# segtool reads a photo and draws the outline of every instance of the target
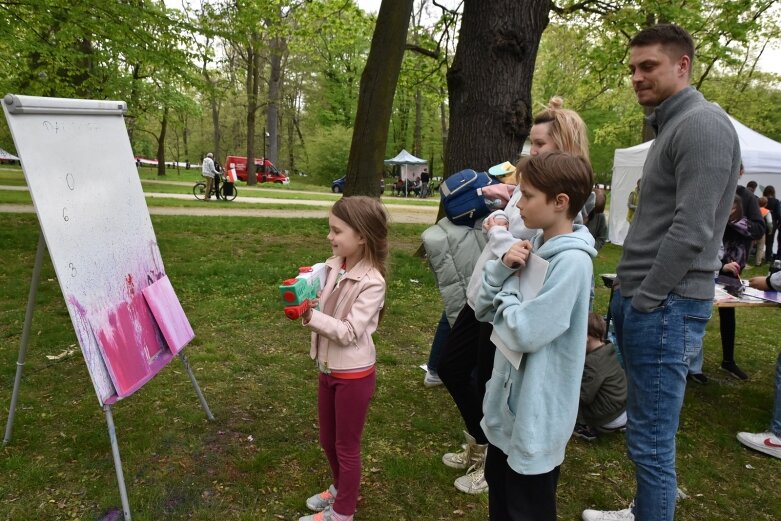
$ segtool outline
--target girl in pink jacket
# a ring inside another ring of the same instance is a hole
[[[305,504],[317,514],[301,517],[299,521],[352,521],[357,502],[361,472],[360,443],[370,401],[375,389],[375,368],[376,352],[372,337],[381,317],[386,290],[385,275],[388,249],[387,232],[387,217],[383,207],[377,199],[363,196],[343,197],[332,207],[329,218],[329,240],[334,255],[325,262],[329,269],[324,288],[319,298],[319,309],[310,309],[302,315],[303,325],[312,329],[311,354],[319,369],[318,412],[320,427],[320,443],[331,467],[333,482],[325,491],[309,498]]]

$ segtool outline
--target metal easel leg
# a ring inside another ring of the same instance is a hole
[[[124,519],[126,521],[131,521],[131,517],[127,493],[123,473],[119,450],[113,418],[110,405],[104,405],[103,407],[106,417],[108,428],[110,441],[115,467],[120,494]]]
[[[215,419],[211,412],[203,394],[192,371],[191,367],[187,358],[181,350],[178,355],[192,383],[202,408],[206,414],[208,420],[214,421]]]
[[[3,443],[4,446],[11,440],[16,406],[26,355],[27,348],[29,343],[29,336],[38,287],[45,248],[45,240],[42,232],[40,232],[34,264],[26,311],[17,363],[16,373],[9,410],[9,416],[7,421]]]

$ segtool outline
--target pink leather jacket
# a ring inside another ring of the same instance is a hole
[[[340,282],[340,293],[332,317],[318,310],[313,310],[310,319],[302,324],[312,329],[310,356],[317,361],[319,366],[335,370],[345,370],[365,368],[374,364],[376,360],[376,349],[371,335],[376,331],[380,312],[384,304],[386,286],[383,276],[365,260],[361,260],[358,264],[345,274]],[[337,276],[343,261],[342,257],[331,257],[326,262],[329,269],[325,285],[320,297],[320,310],[324,308],[334,288]]]

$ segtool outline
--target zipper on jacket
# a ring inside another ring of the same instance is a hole
[[[460,219],[465,217],[471,219],[475,211],[474,209],[473,209],[469,211],[452,217],[451,220],[456,221],[454,220]]]

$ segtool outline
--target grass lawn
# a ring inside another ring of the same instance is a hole
[[[207,422],[184,371],[176,359],[137,393],[115,405],[113,409],[133,520],[295,520],[305,513],[304,500],[330,483],[327,464],[318,444],[315,391],[317,374],[308,356],[308,330],[285,318],[278,303],[277,284],[301,266],[328,256],[325,219],[253,219],[152,217],[166,269],[197,335],[186,351],[217,422]],[[356,520],[487,520],[487,497],[459,494],[451,484],[459,474],[440,463],[441,454],[459,448],[463,423],[444,388],[424,389],[419,364],[425,362],[442,305],[425,260],[414,256],[424,225],[393,225],[386,315],[376,336],[378,351],[378,385],[365,433],[362,495]],[[11,443],[0,450],[0,517],[3,521],[98,519],[104,511],[120,504],[105,421],[98,404],[53,270],[47,257],[43,271]],[[688,388],[678,440],[679,484],[691,498],[680,502],[678,520],[781,520],[781,461],[744,449],[734,438],[738,430],[765,430],[773,401],[773,373],[781,329],[777,308],[738,311],[737,360],[752,379],[739,383],[718,370],[720,351],[717,317],[708,325],[705,370],[711,381]],[[634,480],[621,433],[590,442],[571,441],[559,484],[559,519],[576,520],[587,507],[624,508],[633,495]],[[0,236],[4,254],[0,272],[0,406],[5,427],[38,233],[36,216],[5,214]],[[595,273],[613,272],[621,250],[608,244],[596,260]],[[595,310],[605,313],[609,291],[598,283]],[[47,359],[71,349],[76,351],[57,360]]]

